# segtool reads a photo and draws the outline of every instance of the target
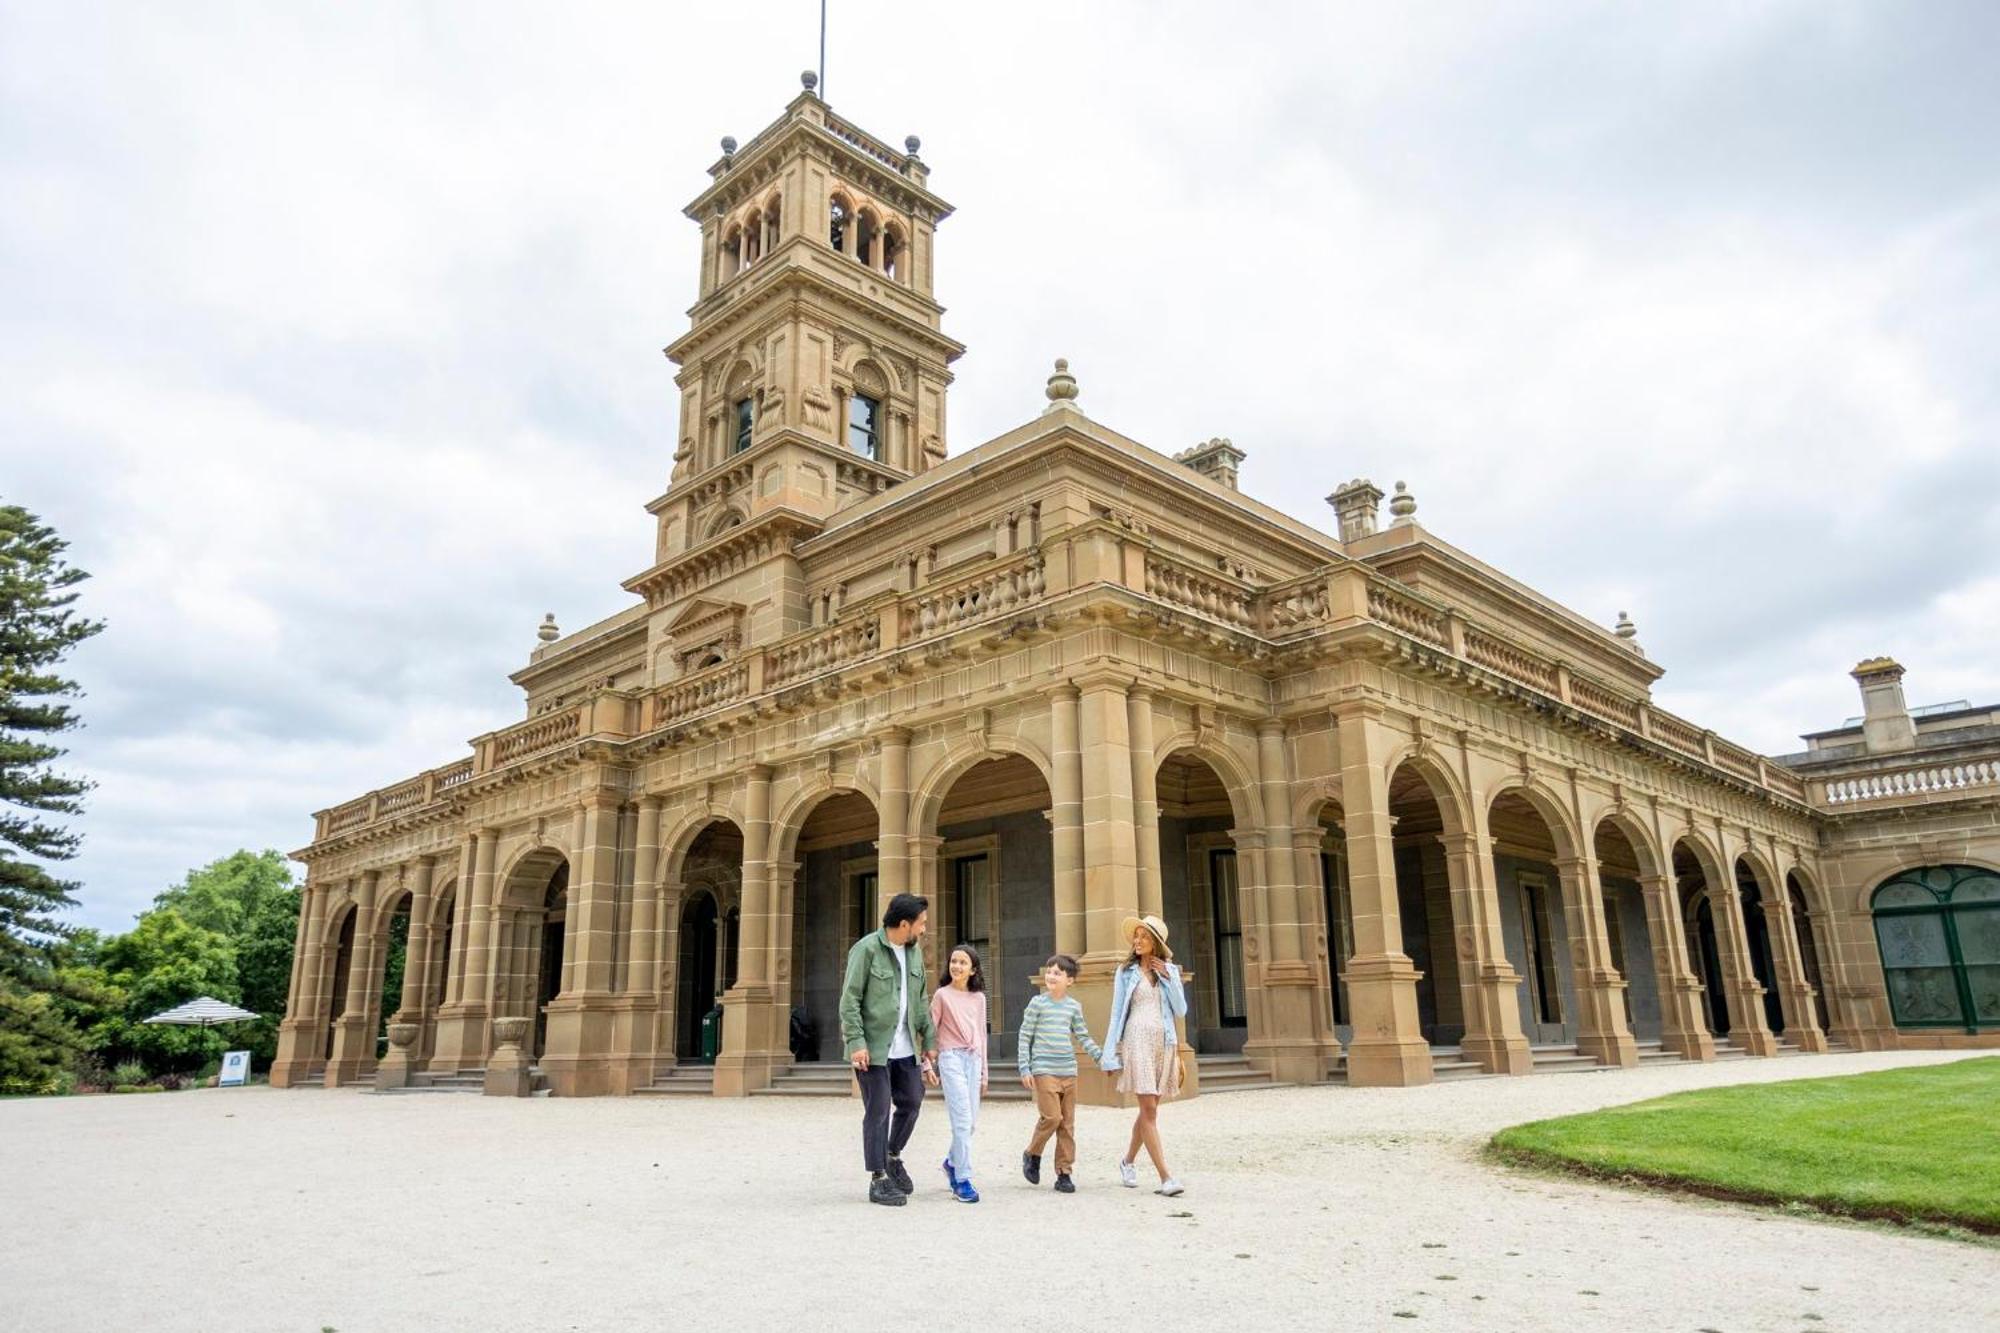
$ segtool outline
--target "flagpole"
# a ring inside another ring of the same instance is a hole
[[[818,92],[823,101],[826,96],[826,78],[825,74],[826,54],[827,0],[820,0],[820,24]]]

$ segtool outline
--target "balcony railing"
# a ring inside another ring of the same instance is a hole
[[[1961,763],[1922,765],[1877,772],[1831,781],[1825,784],[1825,803],[1831,807],[1850,806],[1865,802],[1889,800],[1906,801],[1942,796],[2000,786],[2000,761],[1978,760]]]

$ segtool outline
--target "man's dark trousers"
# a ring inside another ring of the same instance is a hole
[[[888,1155],[899,1155],[912,1136],[924,1096],[923,1084],[916,1057],[904,1057],[873,1064],[865,1071],[855,1071],[864,1106],[863,1141],[865,1167],[871,1174],[886,1171]]]

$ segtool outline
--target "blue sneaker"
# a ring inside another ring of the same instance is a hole
[[[958,1201],[966,1203],[977,1203],[980,1197],[974,1188],[970,1180],[954,1179],[953,1186],[953,1192]]]
[[[952,1191],[956,1192],[958,1181],[950,1159],[946,1157],[942,1163],[942,1169],[947,1178],[948,1186]]]

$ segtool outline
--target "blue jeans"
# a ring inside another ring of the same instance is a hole
[[[960,1180],[970,1180],[972,1175],[972,1142],[979,1106],[981,1075],[981,1062],[978,1052],[969,1049],[953,1048],[941,1050],[938,1055],[938,1069],[952,1135],[949,1157],[953,1170]]]

